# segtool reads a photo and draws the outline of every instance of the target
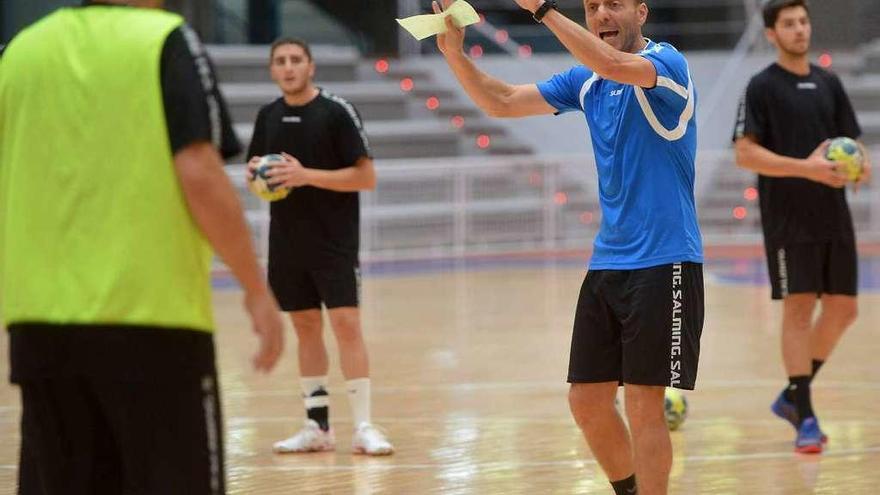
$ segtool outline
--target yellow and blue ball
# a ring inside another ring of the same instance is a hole
[[[664,406],[666,422],[670,431],[674,431],[680,428],[687,417],[688,411],[688,403],[685,396],[679,390],[672,388],[666,388]]]
[[[289,194],[290,190],[284,186],[272,185],[267,182],[271,178],[268,174],[274,164],[283,162],[284,158],[278,154],[269,154],[262,157],[256,166],[248,170],[249,189],[258,197],[266,201],[275,201],[283,199]]]
[[[838,164],[849,181],[857,181],[862,174],[864,162],[864,158],[861,149],[856,141],[847,137],[839,137],[834,139],[830,142],[826,152],[826,158]]]

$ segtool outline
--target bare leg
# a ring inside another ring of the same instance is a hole
[[[784,365],[788,376],[810,376],[812,372],[811,363],[811,334],[813,313],[816,303],[816,298],[814,294],[796,294],[787,296],[784,300],[782,331],[782,352]]]
[[[626,411],[632,433],[635,470],[639,495],[666,495],[668,488],[668,484],[672,463],[672,447],[664,412],[664,386],[648,386],[625,384]]]
[[[827,360],[843,334],[849,326],[853,324],[856,319],[858,311],[857,298],[853,296],[837,295],[823,295],[821,299],[821,313],[814,326],[811,336],[811,355],[812,359],[823,361]]]
[[[323,327],[321,309],[311,309],[310,310],[296,311],[289,313],[297,336],[298,342],[297,350],[298,354],[300,377],[324,376],[328,375],[329,367],[327,353],[323,338]]]
[[[369,363],[367,351],[362,335],[360,321],[360,313],[358,307],[342,307],[328,310],[330,321],[338,344],[343,374],[347,380],[369,377]]]
[[[614,404],[614,400],[618,387],[618,382],[605,382],[603,383],[582,383],[572,384],[569,393],[569,403],[571,411],[592,452],[610,481],[616,481],[627,478],[634,473],[630,436],[623,421]]]

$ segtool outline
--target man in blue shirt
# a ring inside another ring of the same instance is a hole
[[[693,193],[696,153],[695,92],[686,60],[672,45],[646,40],[640,33],[648,13],[646,4],[637,0],[585,0],[587,30],[558,12],[554,0],[515,0],[547,26],[581,64],[540,84],[510,85],[479,70],[462,52],[464,31],[447,18],[447,32],[438,36],[438,47],[465,91],[487,114],[497,117],[516,117],[582,111],[588,123],[597,164],[603,218],[576,311],[569,369],[571,411],[617,494],[666,494],[673,453],[664,416],[664,387],[694,389],[703,317],[702,246]],[[633,440],[613,404],[620,383],[625,385],[626,407]],[[451,6],[451,0],[444,0],[444,8]],[[435,1],[434,12],[441,10]]]

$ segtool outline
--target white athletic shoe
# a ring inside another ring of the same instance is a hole
[[[303,428],[293,436],[284,440],[277,442],[272,446],[275,453],[297,453],[331,451],[335,449],[335,440],[332,428],[328,431],[322,430],[316,421],[306,418]]]
[[[388,455],[392,454],[394,450],[392,446],[383,433],[370,423],[360,423],[353,434],[352,447],[354,454],[363,454],[375,456]]]

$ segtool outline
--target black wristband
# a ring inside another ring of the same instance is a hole
[[[535,12],[533,15],[533,18],[536,22],[541,23],[545,15],[552,9],[556,10],[558,7],[557,0],[546,0]]]

